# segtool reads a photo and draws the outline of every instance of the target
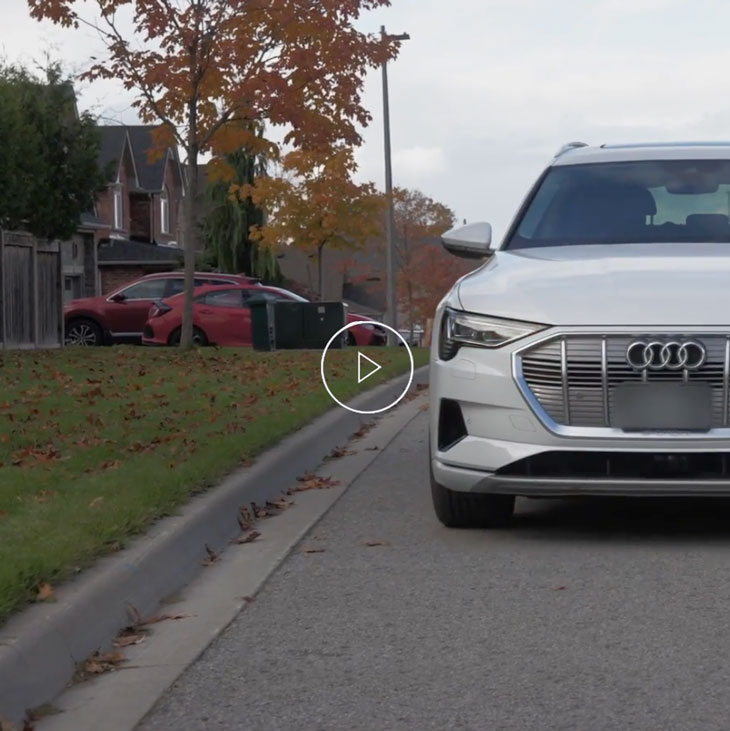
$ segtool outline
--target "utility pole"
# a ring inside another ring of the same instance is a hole
[[[387,307],[386,323],[397,331],[398,327],[397,299],[396,297],[397,275],[394,234],[395,234],[391,147],[389,97],[387,66],[387,60],[383,60],[382,67],[383,105],[384,127],[385,173],[386,198],[387,202],[386,229]],[[409,40],[410,36],[406,33],[398,35],[387,35],[385,26],[381,26],[381,36],[384,43],[390,40],[402,41]],[[388,331],[388,341],[390,345],[397,345],[398,338],[392,333]]]

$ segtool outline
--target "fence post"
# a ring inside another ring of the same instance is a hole
[[[38,348],[39,342],[39,317],[38,296],[39,292],[38,283],[38,239],[33,235],[31,246],[31,282],[32,302],[31,300],[32,316],[33,344],[35,348]]]
[[[57,262],[57,266],[58,278],[57,282],[59,311],[58,315],[59,321],[57,331],[60,338],[59,345],[60,349],[65,347],[65,333],[64,310],[64,295],[65,289],[63,270],[63,245],[61,241],[56,242],[58,251]]]
[[[4,230],[0,229],[0,329],[2,337],[2,342],[1,346],[4,351],[6,349],[7,335],[6,308],[5,285],[5,255],[4,250],[5,234]]]

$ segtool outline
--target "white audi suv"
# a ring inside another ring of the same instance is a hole
[[[437,309],[431,357],[430,462],[433,501],[437,516],[447,527],[489,527],[507,523],[513,512],[515,496],[623,495],[627,496],[730,495],[730,142],[591,146],[573,142],[560,150],[528,195],[501,244],[492,245],[490,224],[476,223],[445,233],[443,243],[452,254],[486,259],[482,266],[456,283]]]

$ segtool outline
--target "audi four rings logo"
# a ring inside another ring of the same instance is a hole
[[[662,370],[677,371],[682,370],[695,371],[702,367],[706,361],[707,357],[706,347],[700,342],[695,340],[671,341],[654,341],[638,340],[631,343],[627,349],[626,356],[627,362],[637,371],[658,371]]]

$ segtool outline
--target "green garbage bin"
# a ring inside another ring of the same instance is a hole
[[[323,349],[335,333],[345,325],[345,305],[341,302],[304,302],[288,300],[272,300],[261,297],[252,297],[248,302],[251,313],[252,344],[255,350],[268,351],[279,349]],[[336,339],[330,347],[341,348],[345,338]]]
[[[273,326],[273,302],[263,297],[251,297],[248,302],[251,318],[251,327],[252,345],[254,350],[263,351],[271,351],[275,349]]]

